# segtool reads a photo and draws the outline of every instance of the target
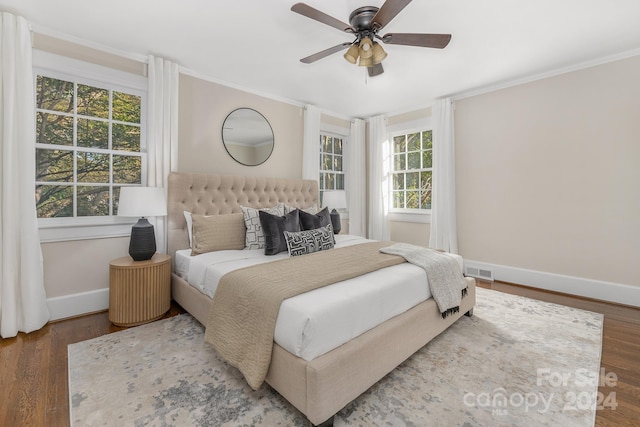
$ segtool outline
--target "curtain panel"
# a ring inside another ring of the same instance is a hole
[[[354,119],[351,123],[349,140],[346,149],[346,156],[345,187],[347,199],[347,204],[349,212],[349,234],[357,235],[362,237],[366,236],[366,184],[365,121],[361,119]]]
[[[433,175],[431,224],[429,246],[453,253],[458,253],[457,242],[455,188],[455,157],[453,104],[450,98],[436,100],[433,109]]]
[[[148,63],[148,160],[147,186],[162,187],[167,195],[169,173],[177,170],[178,160],[178,140],[179,66],[166,59],[149,56]],[[154,222],[158,252],[167,253],[167,217],[155,217]]]
[[[0,129],[2,137],[0,149],[1,174],[0,199],[0,334],[3,338],[14,337],[20,331],[27,333],[41,328],[49,319],[44,283],[43,260],[40,244],[35,197],[35,111],[31,36],[28,23],[24,18],[3,12],[0,31],[1,79]]]
[[[368,235],[369,239],[382,240],[389,240],[390,238],[388,219],[390,166],[390,147],[388,135],[386,128],[386,119],[382,114],[368,119],[370,136],[369,140],[370,168],[369,176],[370,182],[369,214]]]
[[[302,179],[319,180],[320,160],[319,146],[320,142],[320,125],[321,115],[319,109],[312,105],[306,105],[304,109],[304,119],[302,173]]]

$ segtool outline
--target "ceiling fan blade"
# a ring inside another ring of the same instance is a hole
[[[451,38],[451,34],[428,34],[406,33],[389,33],[382,36],[382,41],[387,44],[407,45],[412,46],[436,48],[442,49],[447,46]]]
[[[324,50],[309,56],[301,59],[300,61],[304,63],[311,63],[321,59],[348,47],[353,44],[349,42],[344,43],[340,44]]]
[[[409,4],[413,0],[386,0],[371,21],[372,28],[380,29],[387,25],[395,16]]]
[[[291,10],[302,15],[333,27],[346,32],[354,33],[355,31],[350,25],[328,15],[314,8],[303,3],[295,3],[291,8]]]
[[[382,64],[374,64],[373,66],[369,67],[368,68],[368,74],[370,77],[374,77],[379,75],[383,73],[384,71]]]

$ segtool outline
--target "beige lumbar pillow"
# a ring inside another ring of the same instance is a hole
[[[236,213],[232,214],[228,214],[208,216],[193,214],[192,217],[193,236],[192,255],[221,250],[244,249],[245,245],[245,234],[246,232],[244,218],[242,213]]]

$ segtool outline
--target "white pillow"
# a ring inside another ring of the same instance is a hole
[[[284,204],[281,203],[273,207],[258,209],[241,206],[244,217],[246,230],[245,245],[245,249],[264,249],[265,245],[265,239],[259,216],[259,211],[264,211],[273,215],[281,216],[285,216],[284,208]]]
[[[189,245],[190,248],[193,248],[193,244],[192,242],[193,238],[192,221],[192,213],[187,211],[183,211],[184,216],[186,221],[188,231]]]

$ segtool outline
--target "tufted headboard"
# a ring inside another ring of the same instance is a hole
[[[319,194],[317,181],[313,180],[271,178],[243,176],[203,174],[172,172],[168,178],[168,253],[174,257],[176,250],[189,248],[189,244],[187,227],[183,212],[188,211],[196,214],[213,215],[241,212],[240,205],[256,208],[269,207],[282,202],[294,207],[305,208],[318,203]]]

